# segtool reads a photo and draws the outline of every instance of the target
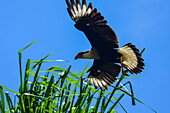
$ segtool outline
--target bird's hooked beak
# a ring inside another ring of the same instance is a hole
[[[78,59],[77,54],[74,59],[76,59],[74,60]]]
[[[75,60],[81,58],[83,58],[83,55],[79,53],[75,56]]]

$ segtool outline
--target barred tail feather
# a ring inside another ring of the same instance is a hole
[[[144,61],[141,57],[143,56],[139,53],[139,51],[136,47],[136,46],[131,43],[129,43],[127,44],[118,50],[118,52],[122,54],[123,55],[122,58],[124,67],[131,73],[133,74],[137,74],[142,72],[142,69],[144,69]]]

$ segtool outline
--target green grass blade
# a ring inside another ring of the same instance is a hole
[[[70,102],[70,98],[68,101],[68,96],[66,96],[65,101],[65,103],[62,109],[62,112],[64,112],[68,111],[69,106],[71,103]],[[72,84],[70,83],[68,86],[68,90],[70,90]],[[69,95],[70,92],[68,91],[67,90],[66,95]]]
[[[68,86],[68,90],[70,90],[71,86],[71,82]],[[67,103],[68,99],[68,97],[65,98],[65,103]],[[66,95],[69,95],[70,92],[68,91],[67,90]]]
[[[62,76],[60,76],[61,80],[60,88],[61,87],[62,88],[66,77],[68,74],[71,68],[71,64],[68,69],[65,71],[64,72]],[[65,86],[67,85],[66,83]]]
[[[2,104],[0,100],[0,111],[1,113],[5,113],[5,109],[4,109]]]
[[[21,53],[23,53],[21,52],[29,47],[37,41],[38,41],[38,39],[32,42],[32,43],[28,45],[24,48],[18,51]]]
[[[87,90],[87,94],[83,95],[84,96],[81,96],[80,100],[80,104],[79,104],[81,108],[83,106],[88,96],[89,91],[90,93],[91,88],[90,88],[88,89]]]
[[[126,113],[128,113],[121,103],[119,101],[119,104],[121,107],[125,112]]]
[[[71,64],[66,71],[64,73],[62,77],[64,77],[64,78],[68,75],[71,68]]]
[[[98,98],[94,108],[94,112],[97,113],[99,106],[101,100],[104,94],[103,91],[101,91],[100,96]]]
[[[133,95],[128,92],[118,87],[117,86],[118,90],[124,91],[123,92],[125,93],[136,100],[137,101],[142,104],[146,106],[150,109],[156,113],[158,113],[156,111],[147,105],[143,103],[143,102],[136,98],[132,96]]]
[[[19,99],[18,107],[19,107],[20,112],[25,113],[25,107],[24,102],[23,95],[17,95],[17,96]]]
[[[1,85],[2,87],[10,91],[19,95],[21,94],[17,92],[8,88],[3,85]]]
[[[30,59],[28,59],[26,66],[26,68],[24,80],[24,93],[27,93],[29,89],[28,88],[28,84],[29,72],[27,71],[30,67]]]
[[[16,108],[16,93],[14,96],[14,108]]]
[[[61,96],[60,103],[61,104],[57,107],[59,107],[58,110],[60,113],[62,104],[64,97],[63,99],[64,92],[67,86],[68,82],[65,83],[64,88],[63,88],[63,85],[66,78],[71,68],[71,64],[66,71],[63,71],[63,73],[60,77],[59,79],[61,79],[60,88],[62,88],[64,89],[60,90],[61,91],[57,94]],[[59,97],[58,100],[59,102]],[[57,82],[58,82],[58,81],[57,80]]]
[[[30,92],[32,95],[32,91],[34,86],[37,81],[38,74],[42,63],[39,64],[37,69],[32,83],[30,88]],[[42,59],[41,58],[41,60],[42,60]]]
[[[132,76],[126,76],[124,79],[136,78],[137,77],[143,77],[139,75],[135,76],[134,75]]]
[[[101,112],[103,108],[106,100],[106,97],[104,96],[102,101]]]
[[[80,88],[80,98],[82,98],[82,96],[83,90],[82,92],[83,84],[83,77],[82,76],[84,75],[81,75]]]
[[[64,98],[63,94],[64,96],[64,90],[62,90],[61,97],[60,101],[59,110],[58,109],[59,113],[60,113],[63,102]]]
[[[28,85],[29,73],[30,72],[26,70],[29,70],[30,66],[30,59],[27,60],[27,61],[25,73],[24,80],[24,92],[21,93],[23,94],[24,93],[28,93],[29,92]],[[26,107],[25,109],[27,113],[28,112],[30,111],[29,106],[31,105],[27,105],[31,102],[29,102],[27,97],[24,97],[24,103]]]
[[[27,96],[27,101],[28,99],[27,103],[28,101],[27,105],[29,106],[27,106],[28,108],[27,107],[28,113],[31,113],[32,112],[31,107],[31,102],[30,98],[31,100],[30,96]]]
[[[19,64],[20,74],[20,78],[21,88],[23,84],[22,83],[22,54],[21,54],[23,50],[27,49],[27,48],[37,41],[36,39],[35,41],[30,44],[24,48],[18,51],[19,57]],[[21,91],[20,93],[22,93],[22,88]]]
[[[86,92],[87,88],[89,88],[90,83],[89,80],[87,84],[84,80],[83,82],[87,85],[84,86],[82,91],[83,93]]]
[[[145,48],[140,52],[140,54],[144,54],[142,53],[147,49]]]
[[[81,113],[81,108],[79,104],[77,107],[76,105],[76,108],[74,112],[77,113]]]
[[[98,91],[93,92],[93,93],[91,96],[89,91],[87,102],[84,108],[84,109],[83,113],[87,113],[90,105],[92,101],[94,94]]]
[[[29,72],[39,65],[41,63],[53,53],[55,51],[52,51],[52,52],[43,58],[37,63],[28,70],[26,71],[30,71]]]
[[[125,94],[124,92],[117,100],[111,107],[108,111],[108,113],[110,113],[118,103],[122,98]]]
[[[7,105],[10,111],[12,111],[14,108],[10,97],[8,92],[5,93],[6,97]]]
[[[54,62],[68,62],[70,61],[64,60],[44,60],[43,63]],[[40,61],[32,61],[29,63],[38,63]]]
[[[52,85],[54,82],[54,76],[52,76],[48,85],[47,90],[45,94],[45,97],[49,97],[50,92],[51,94],[51,89]]]
[[[22,60],[21,56],[21,52],[18,52],[19,56],[19,63],[20,75],[20,82],[22,88],[22,61],[21,58]],[[22,89],[21,89],[20,93],[22,93]]]
[[[132,97],[134,97],[134,95],[131,82],[129,81],[124,84],[122,85],[125,86],[127,84],[129,84],[131,93],[132,95]],[[135,99],[133,98],[132,99],[132,105],[137,105],[135,103]],[[122,86],[119,87],[122,88]]]
[[[0,93],[1,97],[0,106],[1,109],[0,109],[2,113],[5,113],[5,107],[4,94],[2,86],[0,86]]]
[[[118,86],[119,86],[120,82],[124,79],[125,75],[122,75],[116,85],[116,87],[115,87],[110,95],[109,99],[108,99],[102,108],[102,112],[103,112],[107,109],[106,108],[108,105],[112,97],[116,91]]]
[[[68,110],[70,105],[70,101],[67,101],[67,103],[65,103],[62,109],[62,113],[66,113]]]
[[[79,81],[78,80],[77,84],[76,84],[72,94],[73,94],[72,99],[71,107],[70,108],[70,112],[69,113],[73,112],[72,111],[73,106],[75,99],[75,95],[74,95],[76,92],[77,88],[76,88],[78,84]]]
[[[35,97],[42,100],[48,100],[48,99],[50,100],[49,98],[43,97],[38,95],[34,95],[29,93],[24,93],[23,96],[31,96],[31,97]],[[57,101],[54,101],[54,102],[57,102]],[[52,101],[52,100],[51,100]]]
[[[76,104],[75,102],[75,107],[77,107],[77,106],[80,107],[82,106],[81,102],[83,97],[82,94],[83,92],[84,94],[83,89],[83,84],[84,78],[83,80],[83,75],[86,70],[89,63],[89,61],[85,68],[83,72],[81,73],[80,80],[80,94],[78,98]],[[75,108],[77,109],[79,108]],[[86,96],[85,97],[86,99]],[[81,104],[81,105],[80,106],[80,104]]]
[[[49,108],[49,113],[53,113],[52,101],[51,103],[50,101]]]

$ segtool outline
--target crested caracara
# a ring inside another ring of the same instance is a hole
[[[94,61],[92,67],[87,71],[89,72],[88,79],[88,80],[92,86],[93,83],[97,89],[98,85],[103,91],[104,86],[107,90],[108,89],[108,85],[110,85],[117,79],[115,78],[119,75],[121,68],[124,75],[123,67],[127,69],[130,73],[135,74],[141,73],[144,68],[144,65],[142,57],[135,45],[131,43],[129,43],[120,48],[119,47],[119,42],[117,37],[115,33],[111,27],[107,25],[107,22],[101,14],[101,13],[96,10],[98,9],[92,7],[92,3],[89,3],[88,7],[87,8],[86,0],[82,0],[82,6],[79,0],[73,1],[75,0],[66,0],[67,6],[68,6],[67,10],[70,16],[75,23],[75,25],[74,26],[85,34],[91,44],[92,48],[88,51],[78,53],[75,58],[76,59],[80,58],[85,59],[94,59]]]

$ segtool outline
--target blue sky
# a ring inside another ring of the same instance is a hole
[[[1,63],[0,67],[1,73],[0,85],[4,85],[9,88],[17,91],[19,84],[18,51],[38,38],[39,40],[27,50],[23,52],[23,59],[26,63],[27,58],[34,60],[38,60],[54,50],[56,51],[47,60],[62,59],[70,61],[65,68],[70,64],[72,65],[72,71],[82,71],[89,60],[80,60],[74,61],[74,57],[78,52],[90,49],[90,44],[83,33],[74,28],[74,23],[67,13],[65,0],[31,0],[27,1],[21,0],[12,0],[14,1],[0,0],[0,46],[1,56],[0,54]],[[169,73],[169,62],[170,64],[169,55],[169,44],[170,40],[169,37],[170,29],[169,31],[170,21],[170,0],[107,0],[87,0],[88,4],[91,1],[93,4],[102,14],[116,33],[119,39],[120,47],[130,42],[134,43],[141,51],[145,46],[146,50],[143,55],[146,64],[144,72],[140,75],[141,77],[130,79],[132,83],[135,95],[135,96],[154,109],[159,113],[165,113],[169,111],[170,92],[169,83],[170,78]],[[145,106],[139,103],[135,106],[131,106],[130,98],[126,97],[121,102],[129,113],[152,113],[152,111]],[[51,65],[66,64],[61,62],[54,64]],[[118,111],[123,112],[118,107]]]

